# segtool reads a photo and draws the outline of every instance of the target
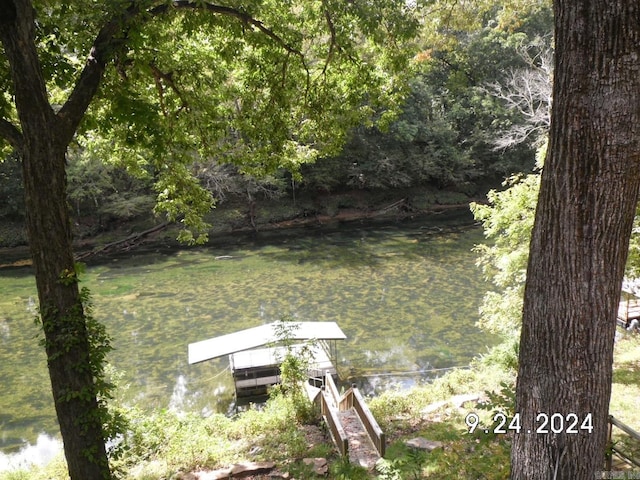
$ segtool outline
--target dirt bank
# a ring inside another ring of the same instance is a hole
[[[209,245],[231,245],[243,242],[260,240],[267,242],[283,236],[300,235],[317,229],[326,231],[351,225],[355,228],[380,223],[396,223],[424,219],[428,222],[438,218],[462,224],[474,222],[468,208],[469,202],[481,200],[457,195],[443,198],[451,202],[423,201],[422,197],[401,192],[394,196],[387,194],[383,196],[368,195],[363,192],[349,192],[351,193],[312,199],[299,199],[295,202],[279,200],[252,205],[240,202],[229,202],[213,210],[207,219],[212,226],[209,235]],[[176,240],[180,227],[179,223],[162,222],[155,218],[148,217],[110,223],[98,229],[91,218],[76,220],[74,247],[77,259],[89,263],[97,263],[114,254],[121,254],[134,250],[153,248],[157,249],[182,247]],[[22,244],[0,247],[0,268],[20,268],[30,265],[30,253],[24,239]],[[24,232],[15,232],[23,227],[19,224],[3,225],[4,230],[14,229],[12,238],[24,237]]]

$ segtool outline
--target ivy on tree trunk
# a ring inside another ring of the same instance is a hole
[[[77,282],[72,249],[69,213],[66,197],[65,153],[68,142],[73,133],[68,124],[58,119],[50,106],[34,42],[34,11],[28,2],[2,1],[0,5],[0,35],[11,69],[15,92],[15,101],[22,131],[14,129],[10,139],[22,159],[28,237],[34,266],[48,366],[54,400],[71,480],[110,478],[102,426],[103,419],[97,401],[94,373],[90,367],[90,343]],[[2,128],[11,129],[6,122]]]
[[[356,2],[289,2],[248,0],[235,6],[185,0],[47,2],[32,0],[0,0],[0,148],[10,145],[22,161],[28,237],[32,253],[52,389],[71,480],[96,480],[110,477],[104,439],[102,401],[106,386],[100,370],[106,349],[102,332],[87,313],[84,294],[78,288],[72,248],[66,185],[66,149],[80,128],[79,145],[105,161],[124,162],[131,170],[152,173],[158,194],[156,210],[185,225],[181,238],[194,241],[193,229],[204,239],[207,226],[202,217],[211,208],[212,198],[193,177],[192,164],[199,157],[224,158],[259,174],[284,167],[296,170],[300,164],[337,150],[348,128],[370,118],[379,109],[398,104],[413,36],[418,26],[410,5],[403,0],[387,0],[375,6]]]

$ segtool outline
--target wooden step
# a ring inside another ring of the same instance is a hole
[[[360,465],[368,469],[372,469],[377,461],[380,457],[375,447],[362,423],[354,409],[353,408],[339,412],[339,416],[340,422],[348,437],[349,445],[349,456],[351,463]]]

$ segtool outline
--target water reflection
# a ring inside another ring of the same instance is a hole
[[[187,393],[187,381],[185,376],[181,374],[178,377],[171,396],[169,402],[169,409],[177,412],[184,411],[186,406],[185,401]]]
[[[18,452],[11,454],[7,454],[0,452],[0,472],[3,471],[25,469],[31,466],[43,466],[50,462],[53,458],[62,452],[62,443],[61,441],[46,434],[42,433],[38,435],[35,445],[28,444],[22,447]]]
[[[2,338],[3,343],[5,343],[9,340],[11,336],[9,322],[12,319],[9,318],[5,319],[0,319],[0,335]]]
[[[37,306],[35,301],[33,297],[29,296],[27,303],[26,309],[29,314],[33,316],[37,315]]]
[[[470,248],[484,239],[479,229],[427,235],[420,225],[327,232],[301,237],[287,237],[270,243],[165,251],[119,257],[101,265],[89,266],[82,284],[92,291],[96,317],[108,327],[115,349],[109,360],[123,376],[122,385],[131,384],[123,402],[145,409],[171,408],[202,413],[228,412],[233,404],[233,386],[226,359],[187,366],[187,344],[281,319],[286,314],[302,321],[337,321],[348,338],[337,347],[346,381],[362,382],[364,392],[375,393],[389,387],[406,387],[441,374],[430,370],[465,365],[493,340],[474,326],[485,285]],[[39,432],[57,434],[44,353],[36,342],[38,331],[33,322],[36,295],[33,277],[25,274],[0,271],[0,374],[4,387],[0,400],[1,450],[16,449],[26,440],[36,445]]]

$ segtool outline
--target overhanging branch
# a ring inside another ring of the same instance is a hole
[[[173,78],[173,72],[168,72],[168,73],[161,71],[155,63],[151,62],[149,66],[155,81],[159,96],[160,105],[164,115],[167,116],[169,112],[166,109],[164,102],[164,91],[163,82],[180,98],[181,105],[178,111],[179,112],[184,109],[189,109],[189,104],[181,89],[176,84]]]
[[[20,151],[22,148],[23,142],[23,138],[22,134],[18,128],[14,124],[3,118],[0,118],[0,137],[4,138],[15,150]]]
[[[304,67],[308,71],[304,55],[301,51],[290,44],[259,20],[239,9],[210,3],[195,2],[187,0],[175,0],[170,5],[165,3],[151,8],[145,11],[140,9],[139,2],[132,1],[128,8],[112,18],[101,28],[93,44],[85,65],[71,94],[56,116],[60,122],[60,141],[70,142],[96,93],[101,82],[107,65],[126,45],[126,34],[133,19],[146,21],[150,19],[167,13],[172,9],[183,9],[202,10],[235,18],[259,31],[271,39],[284,50],[300,58]]]
[[[239,9],[231,7],[199,2],[195,2],[188,0],[174,0],[171,5],[163,4],[149,11],[153,15],[158,15],[167,12],[171,6],[177,9],[188,9],[199,10],[203,9],[210,12],[236,18],[245,24],[255,28],[276,42],[281,47],[288,52],[294,54],[304,60],[304,56],[302,52],[288,43],[271,29],[266,26],[263,22],[255,18],[249,14]]]
[[[134,1],[129,7],[120,14],[109,21],[101,28],[93,44],[81,74],[71,94],[57,115],[62,124],[60,133],[63,141],[70,142],[96,93],[101,82],[108,62],[112,60],[117,52],[126,45],[125,34],[132,19],[141,12]]]

